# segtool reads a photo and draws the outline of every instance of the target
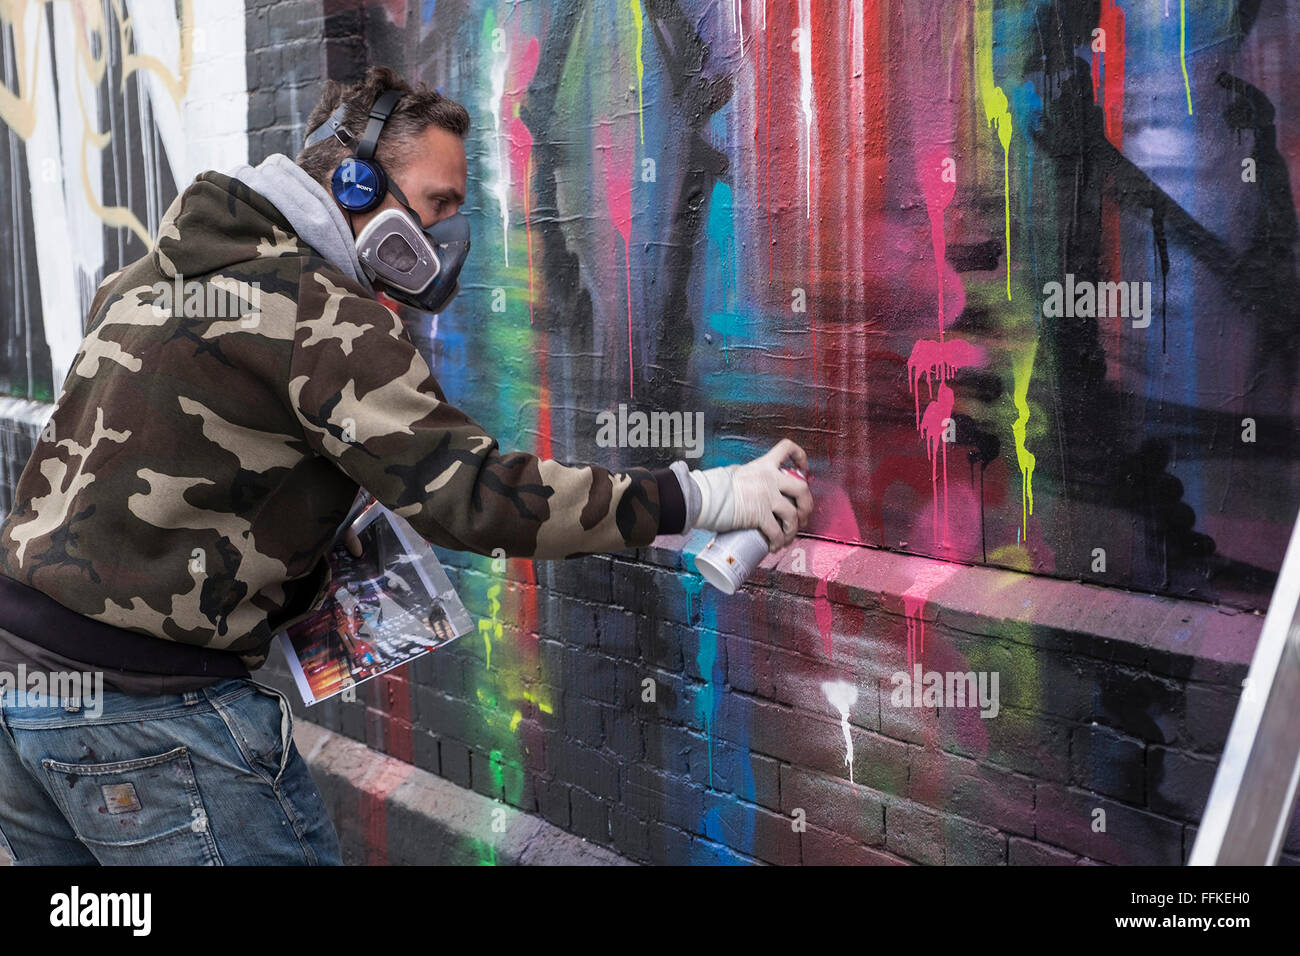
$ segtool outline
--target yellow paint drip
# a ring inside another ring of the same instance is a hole
[[[992,0],[977,0],[975,12],[975,52],[977,83],[987,122],[995,128],[1004,153],[1004,211],[1005,219],[1006,289],[1007,299],[1011,300],[1010,212],[1009,195],[1009,148],[1012,131],[1012,126],[1008,100],[1002,89],[994,83],[992,44]]]
[[[1180,63],[1185,86],[1188,114],[1193,116],[1193,111],[1188,73],[1186,63],[1186,17],[1185,0],[1180,0]]]
[[[643,99],[643,79],[644,75],[643,50],[643,17],[641,5],[639,0],[630,0],[629,4],[632,12],[636,31],[636,38],[635,57],[637,77],[638,113],[640,132],[640,142],[644,146]]]
[[[1019,414],[1012,427],[1018,463],[1022,478],[1022,531],[1027,531],[1027,516],[1033,513],[1032,479],[1036,458],[1026,447],[1026,428],[1030,413],[1027,401],[1027,393],[1036,354],[1037,344],[1036,339],[1027,350],[1015,359],[1013,366],[1013,400]]]
[[[481,618],[478,622],[478,630],[483,636],[486,657],[484,666],[490,669],[491,665],[492,638],[500,639],[503,634],[503,626],[500,620],[500,612],[501,604],[498,597],[501,591],[501,583],[491,585],[487,592],[490,614],[489,618]]]
[[[553,707],[546,701],[542,699],[538,696],[530,692],[525,692],[523,695],[524,699],[537,706],[540,711],[547,714],[553,714]]]

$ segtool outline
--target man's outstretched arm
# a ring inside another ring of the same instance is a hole
[[[488,554],[499,548],[508,556],[550,559],[646,546],[657,534],[683,531],[688,506],[674,471],[633,468],[618,473],[593,464],[565,464],[521,452],[501,454],[496,440],[478,423],[450,404],[395,314],[331,270],[304,271],[298,297],[298,318],[288,378],[288,398],[309,443],[384,504],[407,519],[421,535],[440,546]]]

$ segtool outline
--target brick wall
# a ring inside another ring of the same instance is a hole
[[[361,75],[368,64],[365,4],[346,0],[246,0],[247,75],[250,95],[248,129],[250,162],[256,163],[275,151],[295,156],[306,134],[305,123],[327,77],[348,81]]]
[[[909,594],[934,564],[926,559],[825,543],[806,544],[807,570],[761,571],[741,593],[729,599],[701,585],[679,548],[699,549],[699,535],[641,551],[544,563],[509,561],[503,569],[476,555],[438,550],[480,630],[402,670],[362,685],[355,700],[302,707],[278,652],[259,676],[288,692],[299,715],[645,863],[1175,864],[1186,860],[1263,617],[1205,605],[983,568],[963,568],[932,591],[919,610]],[[250,159],[296,148],[322,75],[355,78],[369,61],[403,62],[406,39],[394,36],[382,11],[366,3],[249,0]],[[986,720],[971,709],[904,709],[891,704],[892,675],[905,669],[909,633],[919,640],[925,670],[998,672],[1002,711]],[[847,720],[854,761],[847,767],[843,725],[821,685],[849,683],[858,695]],[[1285,860],[1300,862],[1300,830],[1293,828]],[[368,840],[387,840],[381,828],[365,828]]]
[[[262,677],[290,692],[299,715],[641,861],[659,863],[1179,864],[1188,855],[1263,617],[1204,605],[975,567],[959,570],[921,608],[925,670],[999,672],[1000,713],[983,719],[972,709],[894,707],[891,675],[904,669],[909,619],[903,594],[928,560],[809,541],[810,566],[836,569],[823,577],[788,570],[792,556],[731,598],[699,586],[677,547],[698,548],[697,537],[634,553],[543,563],[512,561],[503,577],[486,558],[439,550],[462,596],[498,582],[501,607],[469,606],[477,619],[504,621],[500,637],[471,634],[393,676],[363,684],[355,701],[300,707],[278,653]],[[848,719],[854,759],[850,778],[840,717],[820,687],[827,680],[847,681],[859,692]],[[537,608],[536,632],[522,633],[509,626],[527,606]],[[1293,828],[1284,861],[1300,863],[1300,828]],[[500,706],[527,696],[548,708]],[[656,700],[644,701],[645,680],[653,680]],[[792,826],[801,810],[807,828]]]
[[[299,715],[645,863],[896,863],[1125,864],[1182,862],[1187,856],[1263,618],[1203,604],[983,568],[962,568],[917,601],[915,586],[935,565],[923,558],[811,541],[803,543],[806,570],[795,570],[793,551],[731,599],[704,587],[688,567],[699,536],[640,551],[545,563],[510,560],[503,569],[476,555],[439,551],[480,630],[394,674],[363,684],[356,701],[295,708]],[[350,78],[395,41],[366,4],[328,0],[247,0],[248,158],[296,150],[325,75]],[[906,669],[909,635],[925,670],[998,673],[1001,712],[985,720],[970,708],[905,709],[892,703],[893,675]],[[34,435],[36,417],[14,407],[2,448],[10,476]],[[851,765],[841,716],[822,686],[848,684],[858,694],[847,716]],[[278,652],[258,678],[279,685],[298,701]],[[380,842],[388,838],[374,803],[370,820],[341,822]],[[1300,831],[1293,827],[1283,860],[1300,862]]]

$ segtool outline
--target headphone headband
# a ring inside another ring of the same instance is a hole
[[[369,160],[373,158],[379,136],[386,121],[404,94],[402,91],[389,89],[384,91],[375,101],[370,111],[367,126],[356,151],[357,159]]]
[[[357,158],[368,160],[372,159],[382,127],[404,94],[396,90],[385,90],[376,99],[369,113],[369,119],[364,133],[356,150]],[[347,107],[346,103],[340,103],[327,120],[307,137],[304,143],[304,149],[309,148],[341,132],[346,134],[347,130],[341,129],[343,120]]]

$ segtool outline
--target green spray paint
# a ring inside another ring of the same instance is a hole
[[[1193,110],[1188,73],[1186,63],[1186,0],[1180,0],[1180,61],[1187,99],[1187,107],[1188,115],[1193,115]]]
[[[1012,124],[1008,101],[1002,89],[994,83],[992,40],[992,0],[977,0],[975,15],[975,51],[977,80],[980,97],[988,124],[995,127],[1003,152],[1006,273],[1006,298],[1011,301],[1010,211],[1009,192],[1009,147],[1012,131]]]
[[[480,866],[497,866],[496,860],[495,845],[490,842],[479,840],[475,838],[468,838],[471,852],[478,858],[476,864]]]
[[[523,775],[523,766],[506,759],[501,748],[490,750],[489,759],[490,769],[496,792],[500,794],[508,805],[519,806],[522,795]],[[514,772],[507,776],[506,769],[511,768]]]

